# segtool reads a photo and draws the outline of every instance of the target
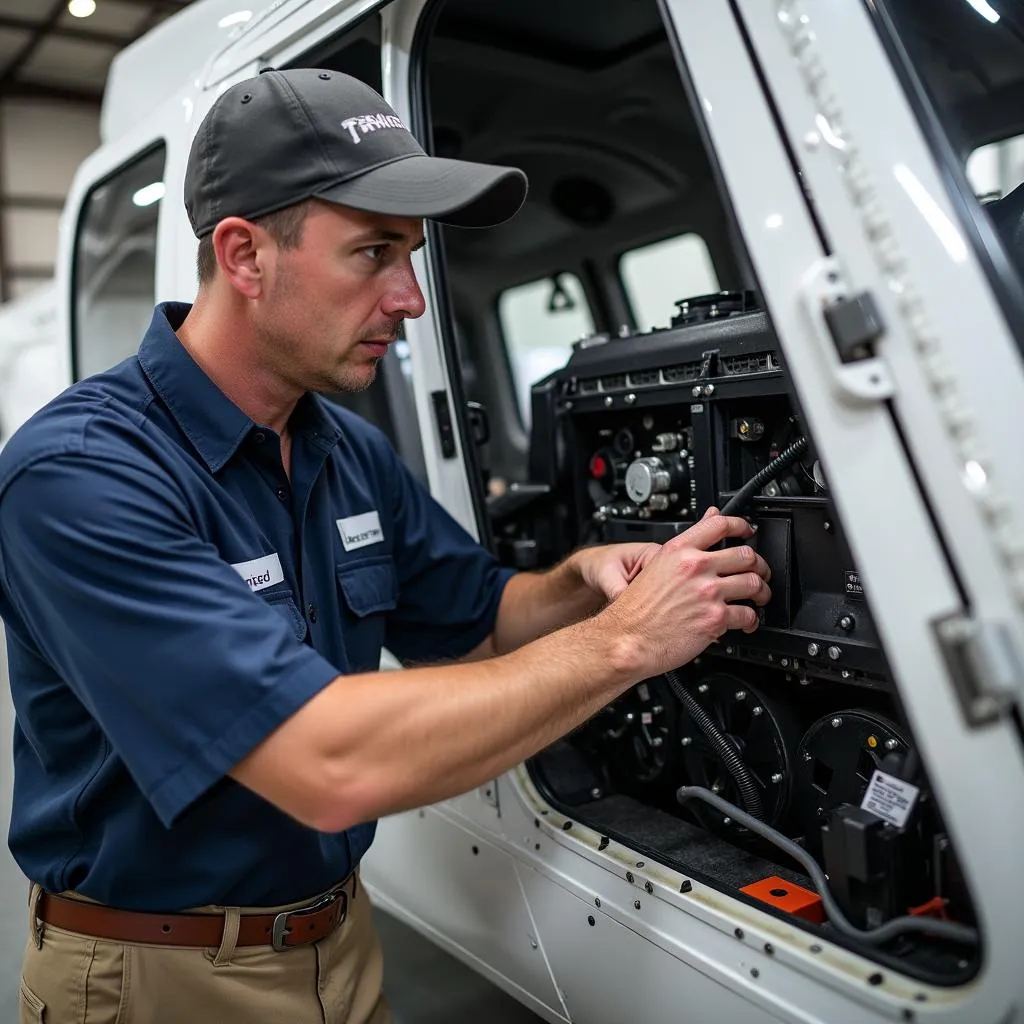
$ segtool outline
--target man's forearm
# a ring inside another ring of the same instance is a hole
[[[526,643],[595,614],[606,604],[604,598],[585,583],[577,555],[572,555],[548,571],[520,573],[509,581],[502,598],[489,650],[481,653],[502,654],[516,649]]]

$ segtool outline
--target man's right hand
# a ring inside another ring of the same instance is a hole
[[[689,662],[730,628],[754,633],[759,623],[755,608],[734,602],[749,600],[761,607],[770,600],[770,571],[766,563],[749,545],[710,550],[727,538],[746,539],[754,534],[754,528],[743,518],[722,516],[716,508],[709,508],[700,522],[664,544],[623,593],[593,620],[600,628],[611,630],[632,644],[639,679],[654,676]]]

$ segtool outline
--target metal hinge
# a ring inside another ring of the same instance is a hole
[[[868,293],[852,294],[837,259],[828,257],[816,261],[803,276],[800,289],[802,303],[810,324],[820,342],[820,350],[828,366],[836,390],[849,398],[861,401],[880,401],[893,397],[894,386],[887,367],[872,351],[884,331],[875,301]]]
[[[1020,691],[1022,676],[1021,662],[1005,624],[971,618],[959,612],[934,621],[933,626],[957,694],[966,722],[972,726],[979,726],[997,720],[1011,709]]]

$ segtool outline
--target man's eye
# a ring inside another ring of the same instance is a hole
[[[366,247],[361,251],[376,263],[382,261],[387,250],[387,245],[377,245]]]

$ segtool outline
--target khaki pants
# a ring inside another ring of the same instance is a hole
[[[30,899],[30,934],[24,957],[19,1002],[21,1024],[391,1024],[392,1018],[382,993],[383,961],[379,940],[372,925],[370,899],[358,883],[345,920],[330,936],[316,943],[277,952],[268,946],[234,947],[239,909],[201,908],[225,914],[224,934],[220,949],[128,944],[90,937],[42,924],[41,944],[34,939],[36,886]],[[286,911],[304,903],[258,910]]]

